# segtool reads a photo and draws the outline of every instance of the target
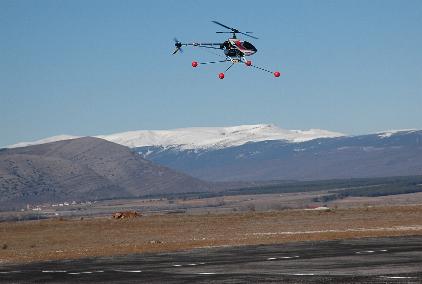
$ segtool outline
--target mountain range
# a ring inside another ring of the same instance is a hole
[[[213,181],[231,181],[240,180],[244,181],[283,180],[311,180],[380,177],[415,175],[422,175],[422,131],[401,131],[355,136],[346,136],[330,138],[320,138],[307,141],[294,143],[283,140],[274,140],[246,143],[242,145],[220,149],[203,149],[187,150],[176,147],[161,147],[153,146],[136,148],[145,158],[159,164],[164,165],[204,180]]]
[[[318,129],[304,130],[285,130],[271,124],[259,124],[228,127],[203,127],[168,130],[144,130],[97,136],[103,139],[126,146],[139,153],[142,157],[155,163],[206,181],[257,181],[280,180],[307,180],[414,175],[422,174],[422,130],[400,130],[361,135],[349,136],[341,133]],[[32,142],[25,142],[9,146],[10,148],[72,138],[76,137],[63,135]]]
[[[53,142],[31,146],[0,150],[0,209],[20,207],[28,203],[34,204],[70,201],[81,201],[118,198],[126,198],[169,193],[210,191],[213,187],[208,183],[151,162],[144,159],[137,153],[127,147],[98,138],[88,137]]]
[[[255,142],[271,140],[280,140],[292,142],[302,142],[318,138],[343,136],[343,134],[320,129],[300,130],[285,130],[271,124],[260,124],[256,125],[245,125],[226,127],[196,127],[167,130],[144,130],[124,132],[108,135],[99,135],[95,137],[126,146],[132,148],[148,146],[169,147],[176,147],[183,150],[192,149],[219,149],[242,145],[249,142]],[[62,135],[58,135],[31,142],[22,142],[12,145],[7,146],[7,148],[12,148],[28,146],[69,139],[80,138],[80,136]]]

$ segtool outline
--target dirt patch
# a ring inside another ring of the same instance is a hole
[[[251,212],[215,214],[195,214],[153,215],[131,220],[113,220],[109,218],[96,218],[32,221],[0,223],[0,243],[7,245],[0,250],[0,262],[14,262],[19,263],[46,260],[84,258],[84,257],[118,255],[136,253],[173,251],[204,247],[223,246],[234,246],[258,244],[267,244],[300,241],[389,236],[422,235],[422,205],[394,206],[340,209],[329,212],[298,210],[289,210],[273,212]]]

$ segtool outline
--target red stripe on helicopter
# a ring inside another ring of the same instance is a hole
[[[235,43],[238,48],[242,50],[249,51],[249,49],[247,49],[242,45],[240,41],[236,41]]]

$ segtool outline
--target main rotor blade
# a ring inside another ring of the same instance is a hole
[[[221,23],[216,21],[211,21],[214,23],[230,30],[234,33],[240,33],[240,34],[248,36],[255,39],[259,39],[258,38],[251,35],[249,34],[253,32],[241,32],[237,29],[229,27]],[[226,32],[215,32],[218,33],[228,33]]]
[[[238,32],[238,30],[227,26],[223,24],[216,21],[211,21],[214,23],[230,30],[235,31],[233,32]]]
[[[258,39],[258,38],[249,34],[245,33],[238,31],[240,32],[236,32],[241,34],[244,35],[245,35],[252,38],[257,39]]]

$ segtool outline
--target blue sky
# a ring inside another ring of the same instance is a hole
[[[273,123],[283,128],[298,129],[320,128],[351,134],[359,134],[389,129],[422,128],[422,0],[390,1],[385,0],[323,1],[85,1],[18,1],[0,0],[0,146],[59,134],[94,135],[141,129],[161,129],[196,126],[217,126],[262,123]],[[218,59],[215,55],[203,50],[192,49],[173,57],[173,36],[183,41],[221,42],[225,37],[214,33],[222,29],[211,22],[212,19],[243,30],[253,30],[260,40],[251,40],[259,52],[250,59],[257,65],[280,71],[283,75],[277,79],[268,74],[254,71],[243,66],[234,66],[223,81],[216,77],[226,66],[204,66],[195,69],[190,66],[192,60],[203,61]]]

